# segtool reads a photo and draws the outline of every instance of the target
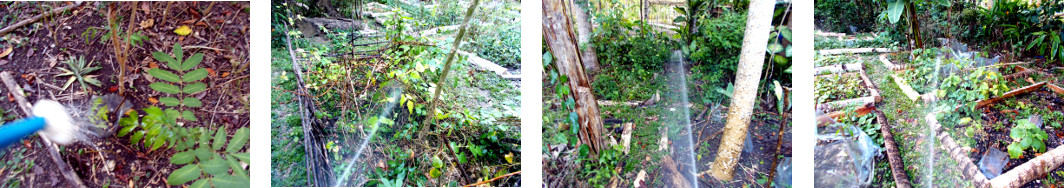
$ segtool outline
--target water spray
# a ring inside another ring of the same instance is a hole
[[[50,100],[39,100],[33,107],[31,116],[8,123],[0,127],[0,149],[17,142],[26,137],[35,133],[56,143],[63,145],[71,144],[74,140],[75,134],[75,128],[71,116],[63,106],[57,102]]]
[[[381,125],[380,121],[376,121],[373,126],[369,134],[360,145],[354,156],[342,167],[343,173],[338,178],[337,184],[332,187],[337,187],[344,184],[351,174],[351,169],[357,159],[358,159],[370,140],[373,138]],[[389,102],[378,116],[384,116],[391,113],[391,111],[394,107],[398,100],[399,94],[402,93],[401,88],[395,87],[391,93],[389,98]]]

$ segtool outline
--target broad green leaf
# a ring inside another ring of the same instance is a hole
[[[164,145],[165,143],[164,139],[160,139],[160,137],[158,136],[156,136],[153,144],[151,149],[152,151],[157,149]]]
[[[185,165],[185,166],[176,170],[171,173],[167,179],[168,184],[173,185],[181,185],[193,180],[197,179],[202,175],[200,168],[196,165]]]
[[[443,163],[441,159],[437,156],[434,156],[432,162],[433,167],[438,168],[442,168],[444,164]]]
[[[247,163],[251,160],[250,159],[249,153],[236,153],[231,155],[235,157],[238,159],[243,162]]]
[[[183,104],[188,107],[200,107],[202,106],[202,102],[198,99],[194,97],[187,97],[183,99]]]
[[[176,60],[172,57],[162,52],[152,52],[153,57],[157,60],[168,64],[166,65],[172,69],[177,69],[175,68],[180,66],[179,65]]]
[[[182,111],[182,118],[186,119],[184,120],[194,121],[198,121],[195,115],[191,111],[185,110],[187,111]]]
[[[239,151],[241,149],[247,144],[249,137],[249,135],[248,128],[244,127],[246,128],[241,128],[237,130],[236,131],[232,137],[228,146],[227,147],[226,151],[230,153],[234,153]]]
[[[887,9],[886,12],[888,16],[891,23],[893,24],[898,22],[904,12],[907,1],[905,0],[895,0],[895,2],[889,4]]]
[[[150,75],[156,78],[158,78],[165,81],[172,82],[181,82],[181,80],[179,76],[169,71],[158,68],[152,68],[147,71]]]
[[[440,172],[439,168],[432,168],[429,173],[430,175],[430,177],[435,178],[439,177],[442,173]]]
[[[248,175],[244,170],[237,159],[231,155],[227,155],[226,157],[226,161],[230,168],[231,169],[233,170],[234,174],[234,175],[241,176],[246,176]]]
[[[208,73],[207,69],[203,68],[193,70],[186,73],[182,76],[182,81],[185,82],[193,82],[201,80],[207,77]]]
[[[174,60],[179,61],[184,60],[183,52],[183,48],[181,44],[176,42],[172,48],[172,52],[174,55]],[[180,67],[179,63],[178,65],[167,65],[172,69],[178,70]],[[179,70],[182,71],[184,70]]]
[[[126,126],[121,129],[120,130],[117,135],[119,137],[125,136],[126,135],[133,130],[136,126]],[[123,120],[125,120],[124,118]]]
[[[195,154],[200,161],[206,161],[211,159],[214,153],[207,149],[203,147],[203,145],[200,146],[202,147],[200,147],[195,150],[194,149]]]
[[[194,82],[196,83],[192,83],[185,86],[183,92],[187,94],[192,94],[204,91],[206,89],[207,85],[201,82]]]
[[[141,141],[144,135],[144,131],[142,130],[138,131],[136,131],[131,137],[131,141],[132,143],[136,143]]]
[[[178,94],[181,92],[179,87],[175,86],[171,84],[159,82],[155,82],[150,84],[149,87],[157,91],[169,94]]]
[[[227,131],[223,128],[225,127],[220,127],[216,134],[212,143],[212,149],[216,151],[221,149],[225,144],[227,140]]]
[[[250,187],[249,181],[249,177],[244,177],[228,175],[222,174],[224,175],[218,175],[213,178],[213,182],[216,187],[235,188],[241,188]]]
[[[570,125],[571,133],[572,131],[573,135],[578,135],[579,133],[579,129],[578,127],[580,126],[578,122],[578,116],[576,112],[571,112],[569,115]]]
[[[173,107],[174,106],[180,105],[180,100],[176,98],[172,97],[160,97],[159,100],[159,102],[167,106]]]
[[[781,44],[776,43],[772,43],[767,46],[767,52],[773,54],[781,52],[785,49],[784,48]]]
[[[203,58],[203,54],[201,53],[196,53],[182,63],[181,67],[181,71],[189,70],[195,67],[200,64]]]
[[[1016,144],[1018,143],[1012,143],[1007,146],[1007,150],[1011,158],[1015,159],[1021,157],[1023,153],[1022,149]]]
[[[227,174],[229,169],[229,167],[225,160],[220,158],[214,158],[201,163],[200,164],[200,165],[203,169],[203,171],[209,174],[214,175]]]
[[[189,188],[206,188],[210,187],[210,179],[199,179],[190,185]]]
[[[184,151],[186,152],[181,152],[177,153],[172,156],[171,155],[170,162],[173,164],[178,164],[178,165],[182,164],[186,164],[191,162],[195,159],[195,155],[192,152],[188,151]]]
[[[159,117],[162,118],[173,118],[180,117],[180,112],[175,109],[171,108],[169,108],[165,110],[166,117]]]

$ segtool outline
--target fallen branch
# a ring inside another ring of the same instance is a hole
[[[59,154],[59,150],[50,140],[42,136],[40,138],[48,151],[50,157],[64,177],[68,179],[72,183],[74,187],[86,187],[70,166],[62,158]],[[16,83],[8,71],[0,72],[0,78],[4,83],[8,90],[15,99],[19,107],[27,116],[32,115],[30,106],[22,92],[22,88]]]
[[[515,175],[517,175],[521,173],[521,171],[516,171],[518,172],[515,172],[504,175],[490,179],[490,180],[478,182],[476,183],[465,185],[462,187],[471,187],[489,183],[497,180]]]
[[[82,5],[80,1],[67,6],[61,7],[53,10],[22,21],[16,23],[7,27],[0,29],[0,36],[4,35],[18,28],[40,20],[45,17],[50,16],[54,14],[63,12],[75,7]]]
[[[831,73],[841,73],[857,71],[861,71],[862,67],[861,63],[852,63],[850,64],[843,64],[827,66],[816,67],[814,71],[816,75],[826,74]]]

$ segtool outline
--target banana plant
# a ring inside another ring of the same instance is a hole
[[[923,49],[920,31],[920,24],[915,12],[916,4],[933,3],[946,6],[951,6],[951,2],[947,0],[896,0],[888,4],[888,8],[883,13],[889,20],[891,24],[896,24],[904,14],[907,18],[908,16],[907,22],[911,34],[915,42],[914,46],[918,49]]]
[[[97,86],[101,86],[101,82],[99,80],[95,79],[96,75],[86,75],[102,68],[98,66],[92,66],[92,62],[87,63],[82,56],[77,58],[62,62],[66,64],[71,68],[69,69],[60,67],[59,69],[63,71],[63,73],[57,75],[56,77],[65,76],[71,76],[68,80],[64,85],[62,89],[64,90],[67,88],[76,80],[80,83],[83,91],[88,92],[89,90],[89,84]]]

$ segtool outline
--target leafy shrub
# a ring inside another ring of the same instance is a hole
[[[692,75],[692,80],[702,82],[702,86],[706,88],[722,88],[732,81],[738,64],[745,29],[746,15],[739,12],[726,11],[715,18],[708,19],[704,19],[699,23],[697,32],[692,43],[685,48],[686,53],[694,65],[691,71],[701,73]],[[724,96],[714,92],[704,92],[707,96],[703,97],[704,101],[715,101],[723,99]]]
[[[661,83],[655,80],[654,74],[661,72],[670,55],[670,40],[665,36],[650,29],[649,25],[640,21],[632,21],[622,18],[620,14],[615,11],[608,11],[603,13],[599,13],[595,21],[600,25],[594,32],[591,40],[597,54],[599,62],[605,67],[600,74],[596,75],[592,84],[594,90],[606,100],[644,100],[654,95],[655,89],[660,88]],[[616,83],[628,83],[622,87]]]
[[[834,32],[847,33],[877,31],[878,23],[870,21],[879,17],[879,12],[869,10],[882,10],[886,8],[886,3],[873,0],[816,0],[814,3],[815,9],[814,13],[815,23],[819,29]]]
[[[207,85],[202,82],[197,82],[206,78],[208,73],[207,69],[202,68],[191,70],[201,63],[203,57],[203,53],[197,53],[183,61],[183,51],[179,43],[175,43],[173,47],[173,58],[163,52],[152,52],[153,57],[161,62],[167,62],[166,66],[175,71],[176,73],[158,68],[153,68],[147,71],[151,76],[172,83],[158,82],[154,82],[149,85],[152,89],[163,93],[180,96],[181,99],[174,97],[159,97],[159,102],[167,106],[172,107],[180,106],[196,108],[202,106],[202,101],[190,95],[206,90]],[[190,110],[183,110],[180,115],[183,118],[192,121],[198,120]]]
[[[1015,122],[1016,125],[1010,131],[1010,137],[1014,140],[1006,147],[1011,158],[1013,159],[1022,157],[1024,150],[1030,149],[1036,152],[1043,152],[1047,149],[1044,141],[1048,138],[1048,134],[1043,130],[1036,126],[1027,119],[1020,119]]]

